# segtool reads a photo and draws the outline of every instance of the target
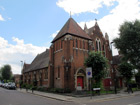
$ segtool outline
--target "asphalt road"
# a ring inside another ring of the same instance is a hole
[[[111,99],[105,100],[101,100],[95,101],[91,100],[91,101],[85,103],[81,102],[72,102],[60,101],[55,99],[45,98],[47,97],[38,96],[33,94],[20,92],[15,90],[8,90],[0,87],[0,105],[140,105],[140,95],[136,95],[124,97]]]
[[[0,87],[0,105],[79,105],[76,103],[70,102],[66,102],[53,99],[48,98],[35,95],[28,93],[23,93],[15,90],[11,90],[5,89]]]
[[[117,98],[105,100],[100,100],[93,102],[92,100],[90,103],[90,101],[86,103],[82,104],[85,105],[140,105],[140,95],[129,96],[129,95],[125,97],[123,97]]]

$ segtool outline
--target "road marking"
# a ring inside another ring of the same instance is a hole
[[[128,104],[129,105],[136,105],[140,104],[140,102],[136,103]]]

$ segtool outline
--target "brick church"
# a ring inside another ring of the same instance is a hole
[[[86,68],[84,65],[84,59],[88,57],[88,53],[91,51],[102,51],[102,53],[109,61],[110,68],[107,70],[107,74],[105,78],[103,80],[104,86],[109,85],[110,85],[111,79],[111,66],[110,61],[112,61],[112,53],[110,48],[109,37],[106,32],[105,37],[104,37],[103,33],[102,33],[98,24],[97,21],[96,21],[94,26],[88,29],[85,23],[84,31],[77,23],[76,23],[74,19],[70,17],[68,20],[56,36],[52,41],[52,43],[50,47],[50,49],[46,49],[46,51],[41,53],[42,54],[38,54],[32,62],[33,63],[29,64],[24,63],[23,69],[22,74],[23,72],[23,82],[29,84],[33,84],[33,81],[37,81],[37,86],[39,86],[49,88],[68,88],[72,90],[76,90],[78,85],[82,86],[82,90],[87,90],[88,88],[88,80],[86,77]]]

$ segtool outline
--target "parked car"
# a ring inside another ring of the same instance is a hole
[[[3,87],[6,88],[7,88],[8,84],[9,83],[4,83]]]
[[[7,86],[8,89],[16,89],[15,83],[9,82]]]
[[[3,88],[5,85],[5,83],[3,83],[2,86]]]
[[[4,83],[1,83],[1,87],[3,87]]]
[[[0,81],[0,87],[2,87],[3,82],[2,84]]]

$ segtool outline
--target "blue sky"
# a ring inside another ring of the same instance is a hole
[[[24,42],[27,43],[32,43],[33,45],[40,46],[49,46],[52,39],[51,34],[61,29],[61,28],[69,18],[69,14],[70,13],[66,12],[56,4],[57,0],[50,0],[52,1],[46,0],[21,0],[23,1],[15,0],[1,0],[0,3],[1,5],[4,9],[5,10],[1,9],[0,12],[3,16],[4,19],[5,17],[5,21],[1,22],[0,29],[1,29],[0,34],[2,37],[9,41],[9,43],[15,44],[12,40],[11,38],[14,36],[20,39],[24,39]],[[110,7],[103,6],[105,7],[100,8],[99,11],[100,14],[98,14],[87,12],[80,14],[72,16],[77,22],[92,20],[96,18],[99,19],[108,14],[111,9],[117,5],[114,5]]]
[[[31,63],[31,62],[37,54],[43,52],[47,47],[48,49],[54,37],[59,31],[63,26],[70,16],[70,10],[73,19],[83,28],[86,21],[88,28],[94,26],[95,21],[95,17],[98,21],[98,23],[103,33],[107,32],[111,42],[116,36],[117,38],[119,33],[118,29],[121,24],[125,21],[133,21],[136,19],[140,19],[140,0],[0,0],[0,56],[0,67],[6,64],[11,64],[13,73],[16,74],[21,72],[21,60],[27,63]],[[113,49],[114,55],[117,55],[117,50]]]
[[[5,8],[5,10],[1,10],[1,13],[5,19],[5,21],[1,22],[0,28],[1,30],[0,34],[1,36],[9,41],[9,43],[13,43],[11,38],[14,36],[20,39],[24,39],[24,42],[27,43],[32,43],[33,45],[40,46],[48,46],[48,41],[49,43],[52,39],[51,34],[55,32],[57,30],[61,28],[61,27],[69,16],[60,8],[56,5],[56,1],[52,0],[50,1],[52,2],[47,2],[50,0],[19,0],[2,0],[4,1],[0,1],[3,8]]]

